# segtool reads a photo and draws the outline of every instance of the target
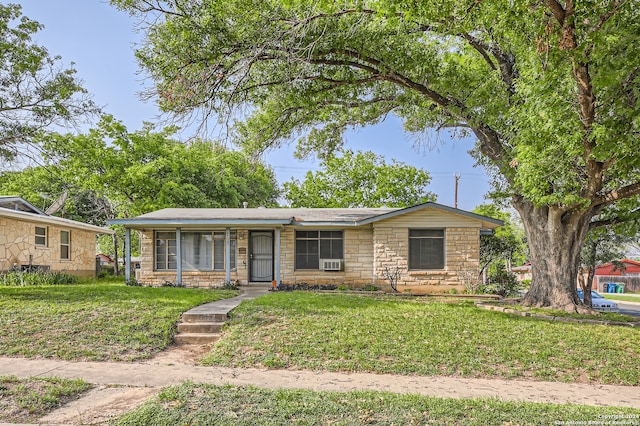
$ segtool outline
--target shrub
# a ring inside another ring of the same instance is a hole
[[[484,288],[484,292],[499,295],[503,297],[507,297],[515,295],[521,289],[521,285],[514,274],[505,270],[498,270],[495,272],[490,274],[488,278],[488,284]]]
[[[60,272],[41,271],[25,272],[12,271],[0,276],[0,284],[7,286],[31,286],[50,285],[75,284],[79,282],[78,276],[76,276]]]
[[[379,290],[376,286],[369,284],[371,285],[367,285],[361,289],[363,290],[361,291],[377,291]]]

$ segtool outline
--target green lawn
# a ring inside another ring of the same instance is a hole
[[[245,303],[232,312],[232,318],[227,324],[224,336],[205,359],[206,364],[214,365],[342,371],[362,371],[384,373],[478,377],[635,385],[640,384],[640,330],[635,328],[558,322],[517,316],[477,308],[471,302],[441,303],[422,298],[414,299],[309,293],[273,293]]]
[[[623,301],[640,303],[640,297],[621,294],[607,293],[600,293],[601,295],[607,299],[619,301]]]
[[[27,423],[35,422],[41,417],[70,401],[78,398],[92,387],[89,383],[79,380],[74,380],[55,378],[38,378],[20,379],[9,376],[0,376],[0,422]]]
[[[628,420],[635,421],[640,417],[640,410],[612,407],[597,407],[573,405],[540,404],[516,402],[505,402],[494,399],[450,399],[376,392],[317,392],[306,390],[271,390],[249,387],[198,385],[190,383],[164,389],[157,397],[115,421],[115,425],[125,426],[142,425],[255,425],[422,425],[549,425],[573,422],[600,424],[604,419]]]
[[[235,296],[238,292],[232,291],[162,287],[156,288],[126,286],[122,283],[101,283],[92,282],[81,284],[28,287],[0,287],[0,355],[9,356],[60,358],[65,360],[120,361],[130,361],[148,358],[171,344],[181,314],[192,307],[208,302]]]

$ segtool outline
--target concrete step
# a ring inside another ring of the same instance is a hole
[[[226,321],[228,318],[227,314],[219,313],[193,313],[187,312],[182,315],[182,321],[188,323],[222,322]]]
[[[219,333],[222,329],[224,325],[224,322],[183,322],[178,324],[178,333]]]
[[[174,341],[179,344],[207,344],[216,342],[220,338],[220,334],[214,333],[180,333],[174,336]]]

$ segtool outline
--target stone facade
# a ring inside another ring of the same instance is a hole
[[[23,265],[37,265],[47,267],[52,271],[58,271],[83,276],[95,276],[96,234],[94,232],[49,224],[25,221],[10,218],[0,217],[0,272],[5,272],[10,270],[15,266],[20,269]],[[68,231],[70,239],[69,252],[69,259],[61,259],[61,248],[60,237],[61,231]],[[46,241],[44,245],[36,244],[36,227],[46,228]]]
[[[439,293],[448,292],[454,289],[459,292],[464,291],[466,282],[477,277],[479,268],[479,228],[445,228],[445,265],[443,269],[409,271],[408,265],[409,247],[409,228],[384,227],[375,227],[374,242],[375,285],[391,287],[389,281],[385,279],[385,267],[392,271],[397,268],[401,271],[397,282],[399,292],[409,291],[413,293]]]
[[[390,286],[384,275],[384,267],[401,269],[398,285],[399,292],[410,291],[414,293],[438,293],[464,290],[466,280],[476,278],[479,265],[479,226],[477,222],[438,217],[427,217],[423,214],[416,214],[402,220],[390,220],[370,225],[346,228],[317,228],[324,230],[342,230],[344,240],[344,271],[295,270],[295,231],[302,228],[289,227],[281,228],[280,241],[280,282],[287,284],[303,283],[310,284],[332,284],[358,288],[371,284],[389,292]],[[414,271],[408,270],[409,228],[426,228],[434,227],[445,229],[445,265],[443,269]],[[154,271],[154,232],[150,230],[141,231],[141,269],[136,270],[135,278],[145,284],[162,285],[165,281],[176,282],[176,271]],[[248,259],[250,229],[231,228],[238,236],[236,254],[237,268],[230,272],[230,279],[244,285],[249,282]],[[182,284],[192,287],[218,287],[223,285],[226,275],[224,271],[182,271]],[[316,230],[306,226],[304,230]],[[446,226],[447,222],[456,226]]]

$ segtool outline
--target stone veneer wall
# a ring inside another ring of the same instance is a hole
[[[389,286],[389,282],[384,279],[384,266],[391,268],[399,267],[402,272],[398,282],[398,290],[402,292],[408,290],[414,293],[435,293],[448,292],[452,289],[459,291],[464,291],[466,279],[476,279],[479,268],[479,228],[445,228],[445,268],[441,270],[408,271],[408,229],[404,227],[376,226],[374,232],[374,248],[376,285],[382,285]]]
[[[302,283],[313,284],[327,284],[344,285],[354,287],[361,287],[373,283],[373,230],[369,227],[337,229],[344,231],[344,271],[339,272],[314,270],[295,270],[295,229],[285,228],[281,234],[281,281],[286,284]]]
[[[374,229],[370,227],[348,228],[341,228],[344,232],[344,272],[325,272],[317,270],[295,270],[295,228],[283,228],[281,234],[281,282],[287,284],[301,283],[314,284],[330,284],[362,287],[371,284],[390,291],[389,283],[383,277],[384,266],[399,267],[404,270],[399,282],[399,288],[401,292],[408,289],[415,293],[449,292],[453,288],[459,291],[464,290],[465,280],[476,276],[479,266],[479,228],[469,227],[446,228],[445,233],[446,266],[444,270],[422,271],[407,271],[408,245],[408,228],[400,226],[385,226],[377,225]],[[141,269],[136,270],[136,279],[146,284],[160,285],[166,281],[176,282],[176,271],[153,271],[154,254],[153,249],[153,231],[143,231],[141,235]],[[204,272],[182,271],[183,285],[197,287],[219,287],[225,283],[225,271],[210,271]],[[237,229],[244,237],[237,241],[237,269],[232,271],[229,278],[245,285],[248,281],[248,229]]]
[[[33,256],[30,264],[48,266],[51,270],[83,276],[95,276],[96,234],[92,232],[47,224],[41,224],[0,217],[0,272],[10,271],[15,263],[18,267],[29,264],[29,255]],[[70,231],[70,260],[60,260],[60,230]],[[35,226],[47,228],[47,246],[35,246]]]

